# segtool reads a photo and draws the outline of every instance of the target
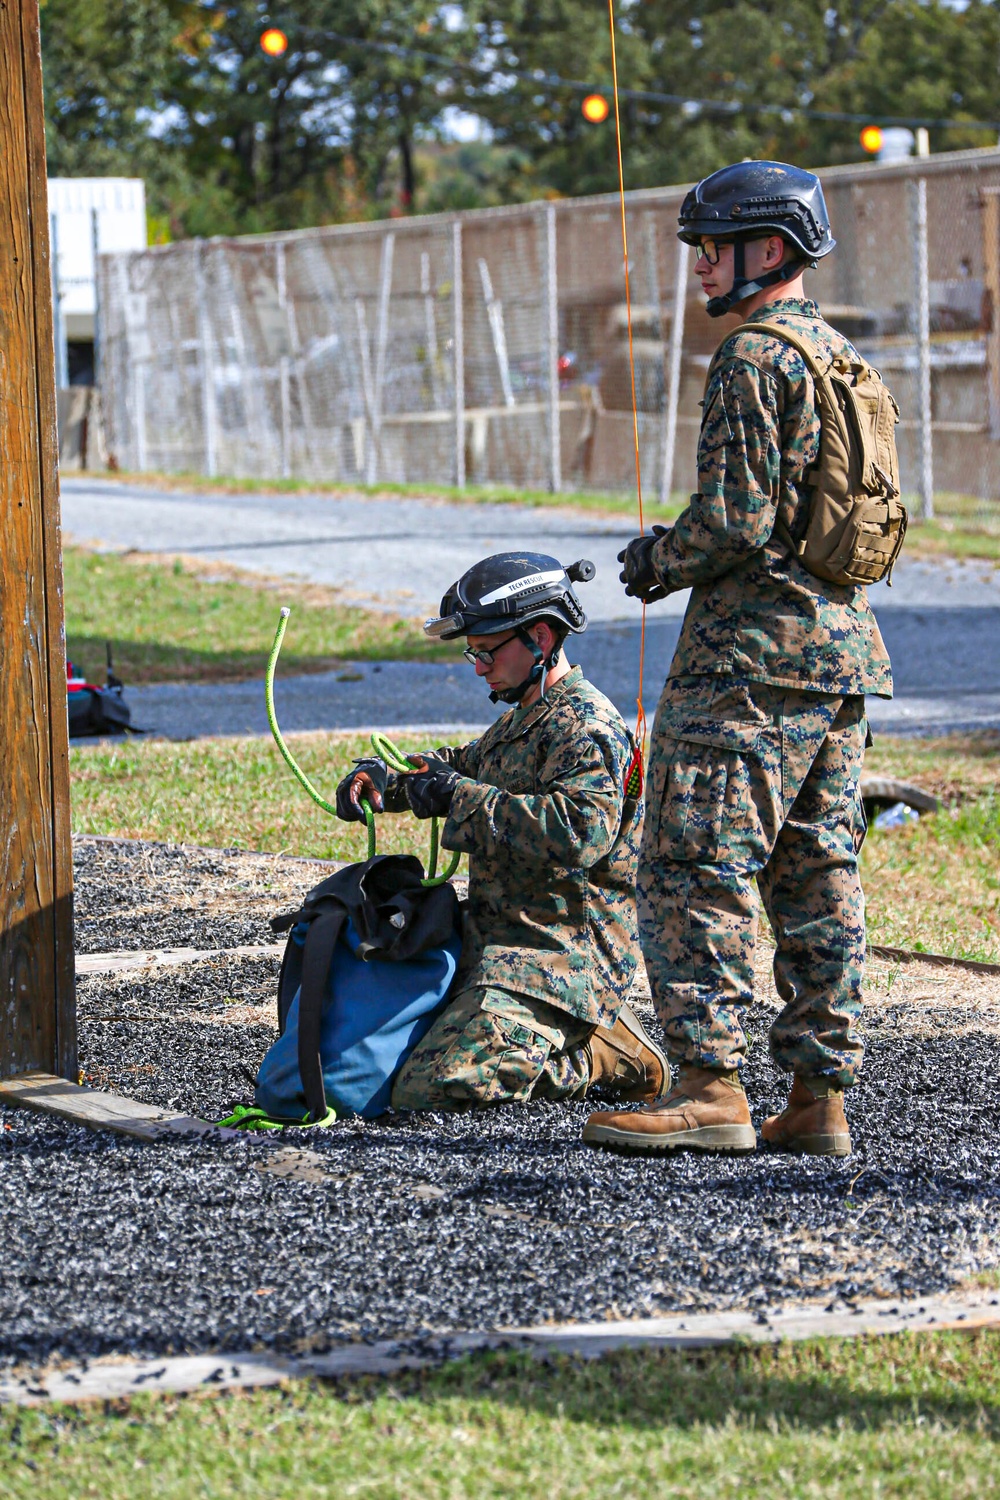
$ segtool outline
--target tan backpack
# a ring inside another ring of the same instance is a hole
[[[805,527],[797,539],[780,520],[775,530],[808,571],[823,580],[841,585],[863,585],[889,580],[905,535],[908,515],[899,498],[898,463],[894,431],[899,415],[897,404],[878,373],[850,349],[832,359],[818,355],[810,343],[784,325],[755,320],[734,330],[770,334],[792,345],[801,355],[813,377],[821,428],[820,457],[807,476],[811,497]]]

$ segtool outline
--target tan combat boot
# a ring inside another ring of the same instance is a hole
[[[750,1119],[749,1106],[737,1071],[721,1072],[683,1066],[672,1090],[665,1096],[635,1112],[601,1112],[591,1115],[582,1131],[583,1142],[626,1152],[657,1153],[687,1149],[715,1152],[745,1153],[756,1149],[756,1135]]]
[[[648,1035],[635,1012],[627,1004],[622,1007],[613,1028],[597,1027],[583,1046],[590,1066],[589,1090],[598,1086],[625,1100],[639,1101],[655,1099],[669,1084],[669,1066],[663,1053]]]
[[[762,1139],[772,1148],[801,1154],[845,1156],[851,1153],[851,1139],[844,1109],[843,1090],[825,1078],[805,1078],[795,1075],[786,1108],[780,1114],[768,1118],[762,1126]]]

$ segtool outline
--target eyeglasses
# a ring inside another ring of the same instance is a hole
[[[718,239],[711,237],[699,239],[697,247],[699,254],[699,258],[704,258],[712,267],[719,263],[721,248],[734,242],[730,240]]]
[[[479,648],[481,649],[465,648],[462,653],[465,659],[471,664],[480,663],[487,667],[493,666],[496,653],[516,637],[516,633],[508,637],[491,649]]]

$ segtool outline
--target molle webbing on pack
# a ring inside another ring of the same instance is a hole
[[[894,432],[899,413],[895,401],[878,373],[849,348],[833,359],[819,354],[809,341],[783,324],[755,320],[734,331],[771,335],[793,346],[801,355],[813,379],[821,432],[819,459],[806,478],[811,493],[805,515],[798,520],[794,535],[780,519],[774,530],[809,572],[828,582],[846,586],[888,581],[906,533],[907,513],[899,498],[898,462]]]

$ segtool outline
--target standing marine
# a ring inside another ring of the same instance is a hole
[[[698,490],[674,525],[636,539],[620,554],[627,593],[649,602],[688,587],[692,592],[653,727],[638,881],[641,942],[655,1006],[677,1074],[670,1093],[636,1111],[592,1114],[583,1132],[588,1143],[643,1153],[678,1149],[751,1151],[757,1144],[741,1073],[748,1048],[741,1017],[752,996],[759,891],[775,937],[774,977],[783,1007],[770,1028],[770,1055],[792,1079],[787,1107],[762,1125],[763,1140],[774,1149],[841,1156],[851,1150],[843,1093],[857,1080],[863,1049],[859,1033],[866,924],[857,858],[867,828],[858,783],[868,736],[864,694],[892,696],[890,662],[862,584],[829,581],[810,570],[806,542],[821,480],[828,488],[839,427],[821,401],[827,375],[860,371],[878,397],[882,467],[872,461],[894,557],[906,525],[895,482],[894,404],[877,376],[804,294],[802,273],[835,248],[821,186],[815,175],[780,163],[750,160],[715,172],[689,192],[681,208],[679,237],[697,249],[696,267],[711,316],[735,315],[743,325],[720,344],[709,369],[698,448]]]
[[[419,817],[443,816],[442,845],[469,856],[469,885],[461,956],[450,1003],[408,1058],[393,1086],[395,1108],[439,1110],[529,1100],[579,1098],[595,1087],[631,1101],[656,1098],[667,1085],[666,1061],[626,1002],[640,960],[634,886],[643,803],[629,785],[635,742],[615,706],[568,663],[563,642],[588,624],[572,583],[594,576],[589,561],[564,568],[555,558],[530,552],[506,552],[480,561],[451,586],[424,631],[435,640],[466,639],[464,655],[490,688],[490,700],[511,705],[483,735],[470,743],[415,755],[413,773],[394,774],[378,758],[362,759],[338,787],[337,808],[340,817],[360,820],[362,796],[378,811],[411,811]]]

